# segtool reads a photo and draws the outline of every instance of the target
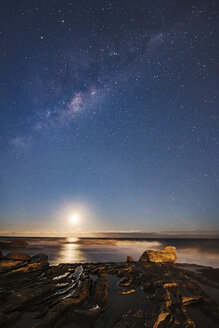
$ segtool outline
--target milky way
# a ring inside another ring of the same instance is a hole
[[[213,230],[218,228],[218,99],[217,95],[218,1],[84,1],[52,1],[14,0],[0,3],[0,102],[1,136],[0,214],[3,231],[7,232],[13,226],[41,231],[45,222],[58,224],[57,212],[60,207],[80,202],[94,209],[86,228],[90,231],[129,230],[159,231],[166,230]]]

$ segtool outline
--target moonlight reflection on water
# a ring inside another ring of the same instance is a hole
[[[63,238],[23,238],[28,241],[28,248],[21,250],[28,254],[33,255],[40,253],[46,253],[49,257],[50,265],[56,265],[60,263],[89,262],[113,262],[126,261],[127,255],[132,256],[137,261],[143,252],[148,249],[157,250],[169,245],[175,246],[177,251],[177,263],[193,263],[206,266],[219,267],[219,239],[150,239],[146,240],[134,239],[104,239]],[[3,253],[6,254],[14,250],[4,250]]]
[[[62,262],[96,262],[119,261],[125,261],[128,254],[136,260],[138,260],[141,254],[147,249],[158,250],[168,245],[174,245],[177,249],[177,262],[182,263],[193,263],[208,266],[219,267],[219,253],[218,251],[219,241],[195,240],[159,240],[143,241],[135,240],[87,239],[67,238],[66,243],[63,243],[58,254],[58,258],[54,259],[51,258],[51,262],[55,264]]]

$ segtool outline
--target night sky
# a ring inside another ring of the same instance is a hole
[[[1,234],[72,234],[76,231],[82,234],[97,231],[164,231],[213,230],[218,229],[219,197],[218,169],[219,165],[218,140],[218,68],[217,64],[218,42],[218,1],[166,0],[118,0],[114,1],[82,0],[1,0],[0,5],[0,199]],[[71,215],[78,215],[81,221],[76,225],[70,225],[68,220]]]

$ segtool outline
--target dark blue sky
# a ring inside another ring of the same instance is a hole
[[[0,2],[0,145],[1,149],[0,166],[0,212],[2,233],[70,234],[76,231],[80,233],[95,231],[135,231],[213,230],[218,228],[218,169],[219,165],[218,146],[218,67],[217,63],[218,43],[218,12],[219,6],[217,1],[142,1],[98,1],[13,0]],[[68,218],[75,214],[81,219],[77,226],[69,226]]]

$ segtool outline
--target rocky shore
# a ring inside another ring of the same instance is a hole
[[[169,246],[158,252],[150,251],[145,251],[138,261],[134,261],[129,255],[126,262],[116,263],[82,263],[60,264],[56,266],[50,266],[46,255],[42,254],[31,257],[26,254],[13,252],[3,257],[0,251],[0,327],[31,328],[51,327],[58,328],[128,328],[147,327],[152,328],[185,327],[189,328],[200,327],[210,328],[218,327],[219,317],[219,269],[185,264],[176,264],[176,252],[174,247]]]

